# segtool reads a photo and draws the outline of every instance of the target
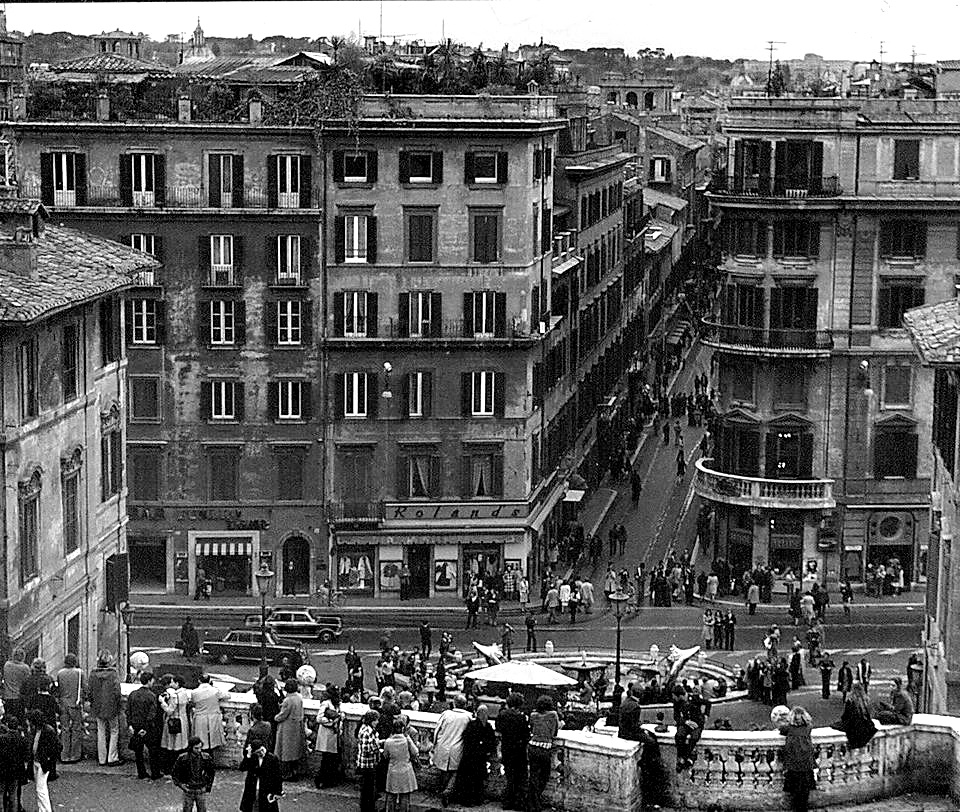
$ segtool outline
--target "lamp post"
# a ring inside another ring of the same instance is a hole
[[[615,616],[617,623],[616,646],[615,677],[615,686],[620,684],[621,672],[621,622],[624,615],[624,606],[629,599],[629,595],[618,589],[617,591],[609,596],[609,600],[613,603]]]
[[[130,637],[134,614],[134,608],[127,600],[120,609],[121,617],[126,628],[125,659],[125,664],[128,680],[131,671],[130,660]]]
[[[262,562],[259,569],[255,574],[258,590],[261,597],[261,622],[260,626],[261,640],[261,666],[267,666],[266,647],[266,598],[271,586],[273,578],[275,574],[269,567],[266,562]]]

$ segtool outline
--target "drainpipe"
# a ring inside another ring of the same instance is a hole
[[[329,408],[328,401],[329,358],[328,345],[328,274],[326,245],[327,229],[328,185],[325,141],[322,136],[318,139],[317,146],[321,167],[321,207],[318,245],[321,273],[321,306],[319,340],[320,364],[320,436],[318,440],[321,453],[320,467],[321,541],[326,543],[327,567],[327,578],[333,587],[332,579],[334,570],[333,557],[334,543],[331,534],[327,501],[328,447]]]

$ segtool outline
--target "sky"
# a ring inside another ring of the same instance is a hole
[[[382,34],[387,38],[439,40],[443,36],[489,48],[544,40],[565,47],[622,46],[629,55],[644,47],[662,47],[668,52],[729,58],[766,59],[767,40],[778,40],[775,57],[798,58],[811,51],[829,59],[867,60],[879,57],[882,43],[884,61],[907,61],[915,48],[918,61],[959,58],[960,0],[784,0],[437,0],[257,0],[213,2],[166,2],[143,0],[136,2],[6,2],[9,29],[27,32],[65,31],[87,35],[117,28],[145,33],[158,40],[172,33],[191,33],[199,16],[207,36],[298,36]]]

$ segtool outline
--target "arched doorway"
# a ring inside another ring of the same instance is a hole
[[[626,94],[626,102],[627,106],[634,108],[638,107],[638,98],[636,92],[631,91]]]
[[[616,104],[618,100],[618,95],[616,91],[610,91],[607,95],[607,102],[610,103]]]
[[[293,536],[285,541],[283,547],[283,595],[297,595],[310,594],[310,546],[307,540],[299,536]]]
[[[655,109],[655,97],[653,91],[649,91],[644,94],[644,109],[649,111]]]

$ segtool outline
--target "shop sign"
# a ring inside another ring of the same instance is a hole
[[[515,502],[509,503],[389,503],[385,505],[385,515],[387,520],[468,520],[518,519],[526,517],[528,512],[528,504]]]

